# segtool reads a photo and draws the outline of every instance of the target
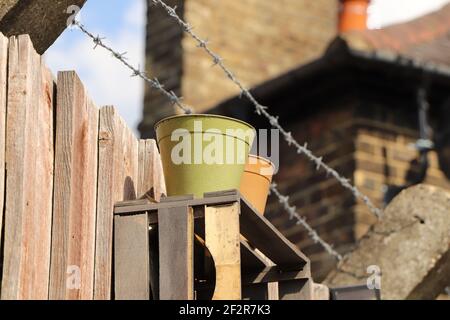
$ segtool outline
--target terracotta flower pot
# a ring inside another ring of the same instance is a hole
[[[274,171],[274,165],[267,159],[254,155],[250,155],[241,182],[240,192],[253,206],[259,213],[264,214],[265,209]]]
[[[235,189],[239,188],[249,151],[255,137],[255,128],[242,121],[226,117],[214,115],[184,115],[171,117],[163,120],[156,124],[155,128],[162,161],[168,196],[185,195],[193,194],[196,198],[203,197],[204,193]]]

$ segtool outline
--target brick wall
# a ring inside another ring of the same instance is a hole
[[[358,99],[348,99],[326,110],[306,118],[290,126],[296,139],[309,142],[309,147],[317,156],[323,156],[324,161],[344,176],[348,178],[379,207],[383,207],[386,186],[400,186],[415,179],[420,170],[417,151],[412,147],[418,137],[417,116],[414,107],[396,109],[392,106],[378,104],[367,101],[362,102]],[[280,171],[275,178],[282,192],[291,195],[292,203],[327,242],[332,243],[339,252],[344,253],[351,249],[356,240],[360,238],[376,220],[364,204],[354,199],[350,192],[342,187],[332,178],[328,177],[321,171],[316,171],[315,166],[303,157],[299,157],[290,147],[283,143],[280,148],[281,157]],[[313,243],[302,227],[289,220],[287,215],[272,196],[268,208],[268,218],[294,243],[298,245],[312,261],[313,274],[316,281],[321,281],[335,264],[335,260],[319,246]],[[441,169],[436,151],[428,155],[429,167],[424,183],[439,186],[450,190],[450,182]]]
[[[420,168],[417,151],[412,146],[418,138],[418,131],[404,126],[404,120],[398,121],[393,120],[385,122],[361,118],[354,121],[357,127],[355,142],[355,170],[354,175],[355,183],[362,191],[373,199],[381,207],[383,203],[383,196],[387,186],[401,186],[415,181],[420,174]],[[428,154],[429,167],[423,183],[437,186],[450,190],[450,182],[441,169],[438,159],[438,154],[434,151]],[[376,221],[363,204],[358,203],[354,211],[356,224],[355,229],[355,237],[359,238],[366,233],[370,225]]]
[[[298,210],[326,241],[337,245],[337,249],[341,252],[347,251],[354,242],[354,216],[352,212],[355,201],[350,193],[341,187],[336,180],[328,176],[322,171],[317,171],[315,165],[304,157],[297,155],[295,151],[284,142],[280,147],[280,170],[276,177],[276,181],[282,193],[290,195],[292,204],[296,206]],[[354,141],[355,131],[352,119],[352,102],[347,102],[348,106],[315,115],[289,127],[296,139],[301,142],[308,141],[308,147],[318,156],[322,156],[327,163],[348,178],[352,179],[355,168],[354,154],[356,149]],[[294,243],[311,259],[315,280],[320,281],[334,265],[334,259],[313,242],[301,226],[287,219],[287,213],[280,207],[275,199],[271,197],[267,212],[268,218]]]
[[[275,77],[303,63],[311,60],[321,55],[331,39],[336,35],[337,17],[337,0],[281,0],[277,1],[267,0],[188,0],[184,1],[172,0],[168,2],[179,7],[178,12],[191,24],[199,35],[210,40],[211,47],[223,57],[226,63],[247,86],[252,86]],[[213,68],[211,59],[199,49],[191,38],[181,34],[178,27],[158,7],[150,6],[148,12],[147,70],[150,75],[159,77],[167,87],[183,96],[185,103],[195,107],[200,112],[212,107],[221,101],[236,94],[237,90],[224,76],[218,68]],[[151,134],[152,124],[163,116],[174,112],[173,108],[157,94],[153,93],[147,88],[146,92],[144,118],[140,128],[144,136]]]
[[[181,85],[183,53],[182,44],[183,33],[179,26],[174,23],[161,8],[149,4],[147,12],[146,56],[146,73],[152,77],[157,77],[164,86],[166,90],[173,91],[179,96],[181,96]],[[165,96],[158,91],[146,84],[144,101],[145,105],[143,115],[144,119],[139,127],[143,137],[150,138],[154,137],[153,128],[153,124],[160,119],[174,114],[174,108]],[[176,5],[178,9],[179,14],[183,16],[184,8],[184,2],[177,0],[166,0],[165,2],[172,7]]]

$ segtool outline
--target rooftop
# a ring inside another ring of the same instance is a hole
[[[388,51],[397,53],[415,60],[432,62],[438,64],[450,65],[450,4],[445,6],[440,10],[431,13],[409,22],[394,25],[381,29],[375,30],[355,31],[344,34],[343,37],[353,49],[364,51]]]

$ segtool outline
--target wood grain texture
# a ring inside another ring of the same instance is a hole
[[[123,168],[122,177],[123,181],[120,183],[120,187],[123,194],[123,198],[127,200],[136,199],[137,197],[137,182],[139,175],[138,161],[139,157],[139,142],[132,131],[127,125],[123,119],[124,118],[119,118],[119,120],[123,129],[122,132],[122,153],[123,151],[122,157],[119,162]]]
[[[98,147],[97,149],[99,111],[89,98],[81,82],[75,72],[59,72],[58,78],[56,130],[54,199],[51,262],[50,285],[50,299],[93,299],[96,206],[97,182],[97,165]]]
[[[8,51],[8,39],[0,33],[0,230],[2,230],[3,220],[4,198],[5,167],[6,134],[6,111],[7,89],[7,73]],[[2,237],[0,237],[0,249],[2,246]]]
[[[240,209],[239,202],[231,205],[221,206],[209,206],[205,207],[205,239],[206,245],[214,260],[216,272],[216,285],[213,297],[213,300],[241,300],[241,274],[239,217]]]
[[[166,196],[166,187],[162,167],[161,158],[157,146],[156,141],[152,140],[139,140],[139,163],[138,196],[144,198],[149,201],[155,202],[153,201],[159,202],[162,196]],[[150,264],[150,279],[152,295],[153,299],[159,299],[159,266],[159,260],[158,253],[159,249],[158,244],[158,229],[155,225],[152,230],[149,231],[149,238],[150,254],[149,258]]]
[[[139,197],[145,196],[144,194],[157,202],[161,201],[161,196],[167,195],[161,160],[157,145],[155,140],[141,140],[139,143],[139,174],[138,193]]]
[[[159,220],[159,260],[159,277],[160,281],[159,285],[160,291],[159,296],[161,300],[194,300],[194,263],[193,259],[194,249],[194,232],[193,209],[186,206],[176,208],[164,209],[158,210]]]
[[[111,209],[115,201],[121,198],[118,189],[118,179],[119,151],[122,145],[121,136],[121,128],[118,124],[118,120],[116,112],[113,107],[105,107],[100,110],[99,123],[99,155],[98,178],[97,207],[96,236],[95,265],[94,298],[100,300],[109,299],[111,295],[110,286],[111,286],[112,242],[112,238],[113,218],[111,214]]]
[[[147,300],[150,298],[149,265],[148,254],[149,250],[148,243],[148,216],[146,213],[132,216],[114,216],[114,247],[115,257],[114,261],[115,271],[115,300]]]
[[[53,185],[53,100],[54,80],[41,58],[35,51],[28,36],[19,36],[10,38],[7,123],[6,167],[7,171],[6,186],[4,263],[2,289],[2,299],[48,299],[48,291],[50,255],[51,217]]]
[[[100,109],[99,140],[99,155],[98,178],[97,207],[96,236],[95,264],[94,295],[94,300],[111,300],[112,286],[113,229],[113,218],[114,204],[119,201],[133,200],[136,198],[135,181],[137,181],[138,169],[138,142],[134,135],[124,122],[120,117],[114,107],[108,106]]]

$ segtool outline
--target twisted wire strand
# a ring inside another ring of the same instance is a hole
[[[317,170],[323,169],[328,175],[333,177],[345,188],[351,191],[355,198],[360,199],[379,220],[382,216],[382,211],[374,205],[372,201],[347,179],[343,177],[335,170],[323,162],[323,158],[315,156],[312,151],[308,149],[307,144],[301,144],[293,138],[292,133],[288,131],[281,126],[277,117],[272,116],[268,111],[268,107],[261,105],[254,97],[251,93],[224,63],[222,58],[209,47],[208,41],[204,40],[195,33],[192,26],[180,18],[176,11],[176,7],[171,7],[161,0],[152,0],[153,4],[161,6],[167,13],[179,26],[197,42],[199,48],[201,48],[212,58],[214,65],[218,65],[232,82],[237,85],[240,90],[242,95],[248,98],[255,107],[256,113],[267,118],[271,125],[280,131],[288,145],[295,147],[298,154],[302,154],[315,164]]]
[[[180,108],[184,113],[188,114],[193,113],[191,109],[181,103],[181,99],[173,92],[170,92],[164,89],[163,85],[156,78],[151,79],[145,75],[145,73],[134,67],[126,60],[125,53],[120,53],[104,43],[104,37],[96,36],[92,33],[83,25],[79,21],[74,21],[73,24],[77,26],[81,32],[82,32],[91,39],[95,44],[94,49],[99,46],[102,47],[111,53],[113,57],[118,60],[133,72],[132,76],[138,76],[150,84],[154,88],[162,92],[172,103]],[[277,197],[279,202],[286,210],[289,214],[291,219],[296,219],[298,225],[302,225],[308,232],[308,235],[312,238],[314,242],[319,244],[324,248],[326,252],[335,257],[338,261],[342,261],[342,256],[334,250],[332,245],[329,244],[318,235],[318,234],[296,210],[297,209],[289,204],[289,197],[281,194],[278,189],[276,184],[271,184],[271,190]],[[300,146],[300,148],[305,148],[306,152],[305,154],[311,153],[305,146]],[[265,107],[261,108],[261,112],[266,112]],[[282,132],[286,132],[280,126]]]
[[[91,38],[95,45],[94,48],[95,49],[99,46],[105,49],[111,53],[114,58],[115,58],[132,71],[132,77],[139,77],[145,81],[150,84],[150,86],[164,94],[170,101],[174,105],[180,108],[184,113],[189,114],[193,113],[192,109],[182,103],[180,98],[172,91],[167,91],[157,78],[150,79],[144,72],[133,66],[128,62],[126,56],[126,52],[122,53],[116,51],[109,46],[104,43],[105,38],[98,35],[96,37],[94,34],[87,30],[85,26],[78,21],[74,19],[73,25],[77,26],[81,32],[82,32],[90,38]]]

